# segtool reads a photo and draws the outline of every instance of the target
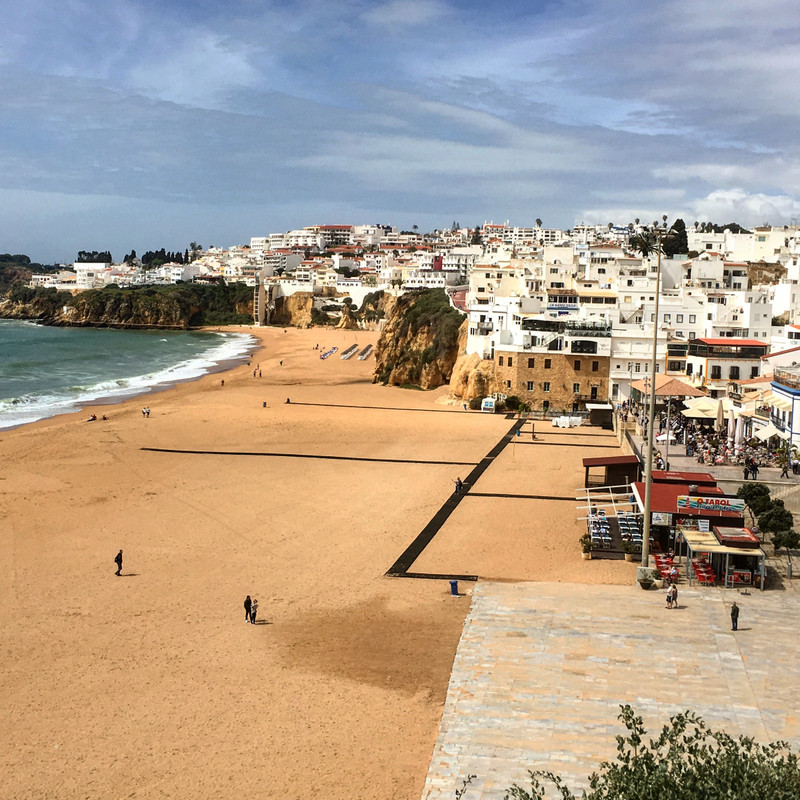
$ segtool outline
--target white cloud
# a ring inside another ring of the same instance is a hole
[[[767,222],[774,225],[788,224],[800,217],[800,203],[797,198],[786,195],[769,195],[761,193],[749,193],[741,188],[715,191],[702,198],[693,201],[690,205],[694,212],[694,217],[701,220],[711,220],[720,224],[734,221],[747,226],[759,225]]]
[[[436,0],[392,0],[369,10],[363,14],[363,19],[370,24],[390,27],[401,26],[417,26],[431,22],[447,14],[449,10],[447,5]]]

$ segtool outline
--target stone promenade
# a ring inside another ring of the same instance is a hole
[[[617,719],[620,704],[630,703],[643,718],[650,734],[655,734],[670,715],[689,708],[702,716],[711,727],[756,737],[759,741],[789,740],[795,750],[800,748],[800,660],[798,656],[796,624],[800,603],[797,592],[757,592],[745,596],[734,590],[681,588],[678,610],[665,610],[664,593],[637,588],[544,583],[477,583],[457,653],[441,725],[422,800],[451,800],[466,775],[476,775],[463,800],[500,800],[513,782],[527,787],[527,770],[548,769],[567,777],[574,791],[588,786],[586,778],[603,760],[615,756],[615,736],[623,730]],[[741,608],[740,629],[735,635],[730,629],[729,608],[734,598]]]

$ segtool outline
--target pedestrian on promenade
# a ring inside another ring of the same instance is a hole
[[[788,466],[789,468],[788,462],[787,462],[783,464],[782,470],[779,477],[782,478],[789,478],[788,471]]]
[[[251,599],[249,595],[247,595],[244,601],[245,617],[245,621],[246,623],[250,621],[252,603]]]
[[[753,460],[751,464],[751,475],[754,481],[758,479],[758,474],[759,468],[757,463]]]
[[[255,625],[256,621],[258,606],[258,601],[254,598],[252,601],[251,607],[250,618],[251,624]]]
[[[674,583],[671,582],[666,594],[666,608],[671,609],[673,608],[673,604],[676,591]]]
[[[745,482],[746,481],[748,480],[750,473],[750,469],[746,464],[743,469],[743,474]]]
[[[738,606],[735,601],[734,601],[731,607],[730,612],[732,631],[738,631],[738,622],[740,610]]]
[[[117,570],[115,575],[120,576],[122,567],[123,559],[123,553],[122,548],[115,557],[114,561],[117,565]]]

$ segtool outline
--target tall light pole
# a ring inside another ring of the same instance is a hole
[[[657,265],[652,352],[650,376],[651,380],[648,421],[647,452],[645,462],[645,489],[644,518],[642,550],[642,567],[649,567],[649,548],[651,524],[651,510],[652,476],[655,422],[656,374],[657,359],[659,302],[660,298],[661,246],[663,228],[655,227],[657,254]]]

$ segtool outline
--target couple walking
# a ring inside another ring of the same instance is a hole
[[[258,605],[257,599],[251,599],[248,594],[244,602],[245,616],[245,622],[250,622],[251,624],[255,624],[256,620]]]

